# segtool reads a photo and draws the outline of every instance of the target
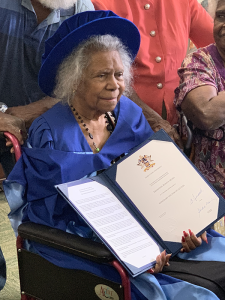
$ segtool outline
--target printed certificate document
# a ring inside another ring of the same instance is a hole
[[[194,233],[198,233],[210,224],[217,218],[219,203],[219,198],[204,180],[196,171],[189,162],[172,142],[153,140],[118,165],[116,177],[116,181],[143,215],[151,224],[164,241],[180,242],[183,234],[183,230],[191,229]]]
[[[169,253],[176,254],[182,246],[181,239],[184,230],[190,229],[196,234],[200,234],[208,228],[225,214],[225,201],[206,181],[193,165],[179,149],[164,131],[160,130],[149,139],[115,164],[97,176],[63,184],[56,186],[57,189],[77,212],[95,232],[103,242],[124,266],[132,276],[136,276],[154,266],[157,255],[164,249]]]
[[[68,197],[71,203],[87,221],[90,226],[94,229],[103,241],[107,242],[108,246],[117,254],[118,258],[126,264],[130,270],[130,271],[135,273],[141,269],[145,268],[149,269],[156,258],[156,256],[160,254],[160,248],[150,235],[148,234],[136,220],[107,187],[95,181],[88,180],[81,184],[68,187]]]

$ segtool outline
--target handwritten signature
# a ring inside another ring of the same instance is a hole
[[[190,205],[191,205],[196,202],[198,202],[202,200],[203,199],[198,197],[200,197],[202,193],[202,189],[200,189],[198,193],[196,195],[192,194],[192,198],[190,200]]]
[[[190,200],[190,205],[195,204],[200,206],[197,208],[199,216],[200,217],[201,212],[202,212],[206,209],[207,209],[209,204],[216,199],[213,198],[210,200],[204,202],[202,198],[202,194],[203,192],[201,188],[200,189],[196,194],[192,194],[192,196]]]
[[[215,200],[216,199],[211,199],[210,201],[206,201],[205,205],[204,205],[200,208],[198,208],[199,217],[200,217],[200,213],[204,210],[208,208],[207,207],[211,202]]]

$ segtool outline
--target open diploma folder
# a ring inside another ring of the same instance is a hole
[[[86,222],[109,249],[128,271],[134,277],[151,268],[155,263],[156,256],[164,249],[169,253],[175,254],[181,249],[181,238],[184,230],[190,229],[198,235],[208,228],[225,214],[225,201],[208,183],[164,131],[160,130],[139,146],[134,149],[126,156],[97,176],[59,185],[55,187],[69,203]]]

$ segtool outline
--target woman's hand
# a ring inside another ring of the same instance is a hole
[[[147,271],[152,274],[153,274],[161,272],[164,266],[169,266],[169,260],[171,256],[171,254],[166,254],[166,250],[164,250],[161,254],[156,257],[156,263],[155,267],[150,269],[150,270]]]
[[[206,230],[200,237],[196,237],[196,236],[189,228],[189,233],[188,233],[184,231],[183,232],[182,240],[181,240],[183,248],[182,247],[181,252],[189,252],[197,247],[198,247],[202,244],[202,240],[203,241],[207,243],[208,243],[206,234]]]

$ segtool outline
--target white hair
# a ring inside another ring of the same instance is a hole
[[[73,6],[77,1],[78,0],[38,0],[42,5],[53,10],[56,9],[67,9]]]
[[[128,96],[130,93],[130,88],[133,75],[131,66],[132,64],[132,60],[131,56],[126,48],[123,44],[120,39],[115,36],[107,35],[96,35],[83,42],[78,45],[68,57],[64,59],[60,66],[59,66],[56,78],[56,85],[53,93],[56,98],[60,99],[69,103],[69,105],[73,95],[73,90],[77,88],[82,78],[83,72],[85,68],[89,65],[91,58],[92,54],[101,51],[105,52],[110,51],[118,51],[124,68],[124,76],[125,90],[124,94]]]

